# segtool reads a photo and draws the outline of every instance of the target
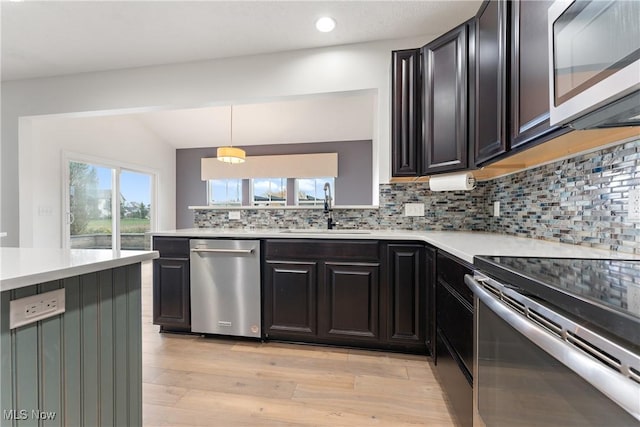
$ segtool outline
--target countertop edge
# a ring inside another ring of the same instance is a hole
[[[63,267],[56,269],[18,276],[0,280],[0,292],[8,291],[57,280],[63,279],[80,275],[133,264],[141,262],[155,259],[159,257],[158,251],[145,251],[142,253],[138,253],[116,258],[103,260],[79,265]]]
[[[308,233],[298,230],[294,233],[287,232],[282,229],[257,229],[253,230],[192,228],[148,233],[152,236],[168,237],[218,238],[289,239],[317,239],[380,240],[403,241],[420,241],[436,247],[470,264],[474,262],[474,255],[509,255],[568,258],[632,259],[640,259],[640,255],[623,253],[602,249],[510,235],[485,232],[463,231],[424,231],[402,230],[366,230],[371,233],[363,234],[361,229],[351,234],[346,230],[337,230],[341,233],[321,232],[316,228]]]

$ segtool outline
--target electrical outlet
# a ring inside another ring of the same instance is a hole
[[[493,206],[493,216],[495,217],[499,217],[500,215],[500,201],[494,201]]]
[[[640,313],[640,286],[630,285],[627,288],[627,296],[628,310],[633,313]]]
[[[404,215],[407,216],[424,216],[424,204],[422,203],[406,203],[404,206]]]
[[[25,325],[57,315],[65,312],[65,289],[58,289],[53,291],[47,292],[26,297],[10,301],[10,329]]]
[[[228,219],[231,220],[239,220],[241,219],[241,215],[240,211],[229,211],[228,215]]]
[[[630,220],[640,220],[640,189],[634,189],[629,191],[629,205],[628,216]]]

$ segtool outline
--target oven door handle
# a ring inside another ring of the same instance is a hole
[[[632,380],[615,371],[583,352],[578,350],[559,338],[553,335],[540,326],[534,323],[496,298],[489,292],[475,279],[470,275],[465,275],[464,281],[477,298],[504,321],[542,349],[604,394],[634,417],[640,421],[640,386]]]

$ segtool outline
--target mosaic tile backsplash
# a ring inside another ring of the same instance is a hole
[[[640,139],[634,141],[478,184],[474,190],[466,192],[431,192],[426,183],[380,184],[379,209],[338,209],[333,211],[334,219],[340,223],[338,227],[346,229],[462,230],[487,231],[640,254],[640,222],[628,221],[629,189],[640,188]],[[247,209],[241,211],[241,221],[229,221],[225,210],[194,210],[195,227],[206,228],[325,228],[327,216],[321,210],[297,209],[267,210]],[[404,217],[404,203],[425,203],[425,217]],[[494,201],[500,201],[501,214],[498,218],[491,215]]]

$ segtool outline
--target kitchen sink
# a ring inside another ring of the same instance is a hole
[[[284,230],[281,230],[280,233],[297,234],[371,234],[371,230],[365,230],[343,229],[288,229]]]

